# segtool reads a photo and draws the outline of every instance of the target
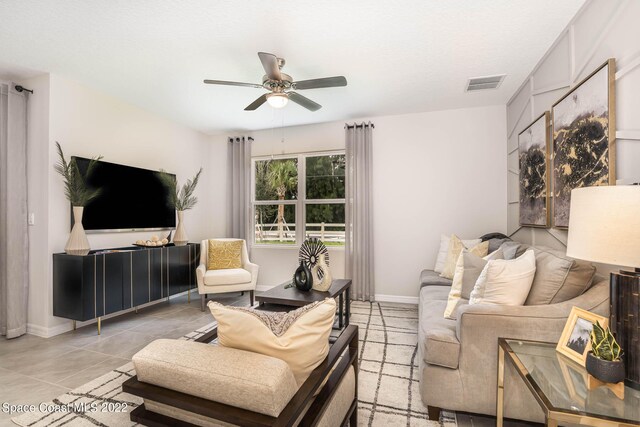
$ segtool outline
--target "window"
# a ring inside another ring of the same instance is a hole
[[[254,243],[261,245],[292,245],[301,244],[306,237],[318,237],[328,246],[343,246],[345,242],[345,156],[343,152],[304,154],[290,156],[259,158],[253,158],[253,189],[252,206],[254,234]]]

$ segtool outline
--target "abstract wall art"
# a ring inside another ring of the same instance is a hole
[[[553,140],[553,226],[559,228],[567,228],[569,224],[570,196],[572,189],[589,186],[608,185],[615,185],[615,59],[609,59],[552,106]]]
[[[550,194],[549,190],[550,174],[549,160],[550,144],[550,112],[545,112],[524,129],[518,136],[519,178],[519,222],[521,226],[550,227]]]

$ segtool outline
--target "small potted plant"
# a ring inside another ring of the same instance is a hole
[[[587,354],[586,365],[586,369],[589,374],[601,381],[607,383],[618,383],[624,380],[625,376],[625,368],[623,360],[621,359],[622,353],[620,346],[611,332],[610,328],[603,328],[597,321],[594,325],[590,335],[591,341],[591,351]]]
[[[71,204],[74,218],[74,224],[65,247],[65,253],[73,255],[87,255],[91,249],[82,224],[82,219],[84,207],[100,194],[100,189],[95,189],[88,186],[86,180],[89,179],[102,156],[98,156],[91,159],[84,174],[82,174],[74,157],[72,157],[68,162],[65,158],[64,153],[60,144],[56,142],[58,157],[58,162],[54,167],[55,171],[63,177],[65,189],[65,195]]]
[[[193,195],[198,184],[199,178],[203,169],[201,167],[194,178],[186,181],[180,190],[178,187],[177,182],[174,176],[167,173],[161,169],[160,177],[162,182],[169,189],[169,203],[173,208],[177,210],[178,224],[173,239],[173,243],[177,246],[182,246],[188,244],[188,238],[184,226],[183,214],[185,210],[192,209],[197,203],[198,199]]]

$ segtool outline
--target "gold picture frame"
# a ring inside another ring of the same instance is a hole
[[[590,341],[590,334],[594,324],[598,321],[601,326],[606,328],[608,324],[607,318],[577,307],[573,307],[570,313],[559,341],[556,347],[556,351],[584,367],[585,365],[586,357],[591,348]]]
[[[521,226],[545,228],[551,227],[551,164],[550,160],[551,146],[551,115],[549,111],[545,111],[524,129],[518,135],[519,194],[519,222]]]
[[[615,83],[616,61],[612,58],[606,61],[585,78],[574,86],[551,106],[552,138],[552,181],[553,201],[552,220],[554,228],[568,229],[570,208],[570,193],[572,189],[585,186],[604,185],[616,185],[616,120]],[[591,139],[585,138],[580,131],[588,123],[595,128],[601,128],[604,134],[598,135],[594,131]],[[585,168],[591,171],[587,175],[582,172]]]

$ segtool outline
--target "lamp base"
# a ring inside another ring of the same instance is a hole
[[[610,274],[610,327],[617,340],[624,352],[626,372],[625,379],[625,385],[640,391],[640,306],[639,296],[640,292],[640,268],[634,271],[622,271]]]

